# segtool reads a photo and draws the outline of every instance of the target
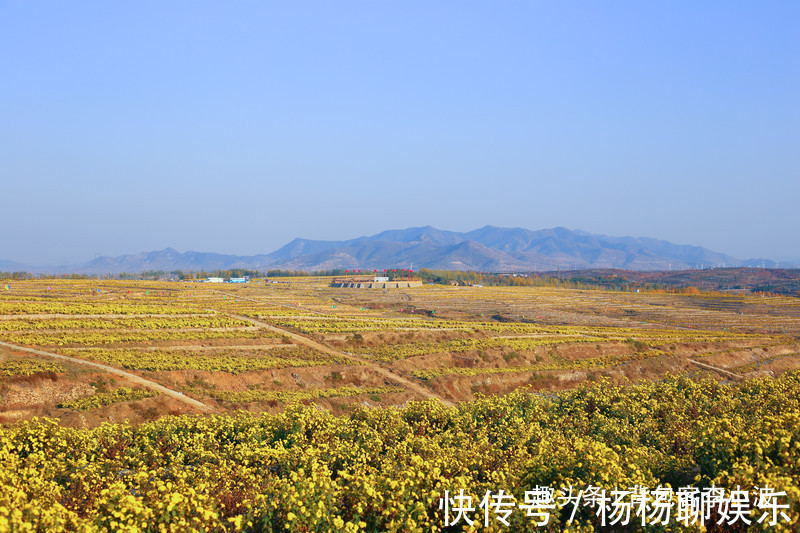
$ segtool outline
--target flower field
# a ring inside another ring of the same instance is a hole
[[[125,349],[107,350],[103,349],[83,350],[68,349],[62,350],[63,354],[97,361],[101,361],[131,370],[161,371],[184,370],[190,369],[237,374],[244,372],[277,368],[294,368],[348,363],[347,361],[302,347],[272,348],[250,350],[245,354],[240,350],[222,349],[211,354],[176,350],[143,350]]]
[[[49,372],[60,373],[64,371],[63,367],[59,363],[29,359],[15,359],[0,363],[0,376],[27,376],[43,372]]]
[[[689,371],[684,362],[689,355],[726,368],[763,369],[762,359],[780,361],[800,347],[791,331],[800,331],[800,315],[793,299],[631,294],[545,288],[452,288],[423,286],[397,299],[391,291],[345,291],[328,287],[326,279],[302,278],[271,285],[218,286],[134,281],[60,280],[18,283],[0,295],[0,340],[16,345],[36,347],[137,372],[174,373],[173,386],[192,395],[191,375],[179,378],[180,372],[203,372],[200,378],[224,391],[240,393],[258,379],[315,388],[325,385],[322,368],[381,367],[399,376],[416,380],[435,395],[456,400],[471,398],[475,390],[468,394],[447,390],[453,379],[485,381],[486,376],[496,376],[486,393],[510,392],[520,385],[516,376],[563,376],[578,371],[601,372],[635,380],[640,370],[648,377],[666,371]],[[326,352],[312,345],[298,346],[293,333],[333,349]],[[765,305],[769,308],[771,327],[756,328]],[[381,387],[381,380],[372,370],[366,384]],[[214,375],[243,376],[238,385]],[[714,328],[705,326],[709,312],[719,321]],[[295,369],[291,376],[278,371]],[[742,326],[744,315],[751,327]]]
[[[227,391],[211,392],[200,390],[194,392],[200,395],[207,395],[234,403],[244,403],[276,401],[283,403],[297,403],[304,400],[313,400],[321,398],[326,398],[375,395],[398,393],[403,393],[405,389],[394,387],[367,387],[369,388],[345,386],[325,389],[313,389],[294,391],[270,391],[252,390],[237,392]]]
[[[158,329],[146,330],[84,331],[48,333],[17,331],[0,334],[0,339],[15,344],[30,346],[74,346],[79,345],[90,346],[168,340],[242,339],[275,338],[272,334],[259,331],[254,328],[243,328],[234,330],[204,330],[200,329],[190,330],[177,329],[171,330]]]
[[[33,280],[12,283],[0,297],[0,379],[0,531],[594,531],[794,531],[800,527],[800,370],[800,308],[796,298],[646,294],[526,287],[423,287],[400,291],[336,289],[326,279],[290,278],[279,284],[228,285],[109,280]],[[691,514],[694,505],[705,505],[706,512]]]
[[[604,530],[600,521],[611,521],[589,503],[568,504],[569,489],[592,487],[607,490],[642,487],[668,495],[657,503],[672,510],[666,521],[650,524],[654,501],[647,500],[626,519],[619,517],[615,531],[704,531],[721,520],[725,530],[795,531],[800,521],[800,375],[791,372],[778,379],[758,378],[734,385],[681,377],[623,387],[601,382],[549,398],[523,393],[474,401],[448,409],[435,402],[415,403],[403,409],[358,409],[341,418],[309,407],[290,408],[280,414],[166,418],[140,426],[106,425],[92,430],[62,428],[53,420],[36,420],[0,429],[0,530],[93,531],[430,531],[457,530],[518,531]],[[679,511],[679,500],[709,487],[738,488],[750,503],[734,520],[720,501],[707,505],[708,514]],[[461,495],[471,503],[454,524],[445,528],[444,493]],[[535,493],[538,487],[553,487],[556,504],[542,503],[531,516],[523,507],[526,492]],[[512,501],[511,514],[502,514],[494,507],[485,517],[480,498],[503,491]],[[765,486],[773,497],[759,499]]]
[[[600,368],[609,368],[634,361],[639,361],[650,358],[665,356],[665,352],[658,350],[648,350],[648,351],[613,357],[609,356],[582,359],[575,361],[567,361],[529,365],[512,366],[500,368],[494,367],[483,368],[479,367],[468,368],[460,367],[441,368],[433,370],[426,370],[414,371],[414,376],[428,380],[447,375],[455,375],[471,376],[510,373],[539,372],[558,370],[589,369]]]
[[[83,329],[94,330],[129,329],[199,329],[245,327],[250,326],[246,322],[223,316],[182,316],[178,317],[164,317],[122,318],[108,319],[104,318],[82,319],[66,319],[62,318],[10,320],[0,320],[0,331],[62,330],[79,330]]]
[[[110,391],[102,392],[59,404],[59,407],[69,409],[84,411],[116,403],[131,401],[157,396],[158,393],[142,389],[133,389],[125,387],[121,387]]]

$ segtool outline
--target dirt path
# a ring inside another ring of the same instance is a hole
[[[211,407],[199,401],[189,397],[180,392],[168,388],[155,382],[146,379],[139,376],[114,367],[82,359],[62,355],[50,352],[20,346],[0,341],[0,345],[13,350],[27,352],[42,356],[60,359],[74,363],[97,368],[105,372],[116,374],[150,389],[154,390],[192,406],[202,411],[209,412],[214,411]]]
[[[686,359],[690,362],[701,367],[715,371],[729,377],[740,380],[746,379],[742,375],[731,372],[724,369],[703,363],[697,361],[692,359]]]
[[[455,405],[432,391],[379,365],[372,361],[358,357],[352,354],[331,348],[318,342],[301,335],[252,318],[229,313],[229,316],[255,324],[280,334],[288,336],[299,344],[304,345],[315,350],[342,358],[345,358],[359,364],[365,364],[381,375],[390,380],[401,385],[427,399],[435,399],[450,407]]]

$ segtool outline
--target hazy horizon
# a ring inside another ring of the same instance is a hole
[[[270,253],[297,237],[319,240],[345,240],[390,229],[424,226],[463,232],[489,225],[537,230],[561,226],[602,235],[645,237],[698,246],[743,259],[800,260],[796,201],[800,198],[800,85],[798,3],[547,4],[458,2],[386,4],[302,2],[289,5],[252,3],[220,4],[202,1],[190,3],[0,2],[0,43],[5,51],[0,88],[0,169],[3,204],[0,221],[6,230],[0,259],[33,265],[64,265],[167,248],[240,255]]]
[[[283,246],[289,244],[296,239],[315,241],[346,241],[376,235],[384,231],[403,230],[415,228],[384,228],[371,234],[355,235],[338,239],[317,239],[302,237],[296,237],[273,249],[260,251],[253,253],[225,253],[214,250],[181,249],[174,246],[167,246],[163,248],[132,251],[116,254],[112,256],[104,254],[109,257],[134,256],[139,254],[157,252],[172,249],[181,254],[193,252],[200,253],[217,253],[225,255],[245,256],[266,255],[276,251]],[[70,264],[27,264],[27,266],[44,268],[51,267],[56,268],[60,267],[79,266],[102,256],[96,255],[92,257],[88,257]],[[760,259],[787,263],[786,268],[800,268],[800,261],[790,258],[777,260],[767,257],[736,257],[736,259],[744,261]],[[595,235],[607,237],[653,238],[647,236],[625,235]],[[555,227],[553,228],[501,228],[505,229],[522,229],[534,231],[556,229],[564,227]],[[696,246],[692,243],[674,243],[670,244]],[[564,228],[571,231],[581,232],[580,228]],[[732,255],[720,250],[709,250],[713,252]],[[444,228],[433,228],[444,231],[458,231]],[[483,228],[472,228],[460,233],[464,233]],[[717,267],[722,265],[705,264],[706,267]],[[5,258],[0,258],[0,261],[9,260]],[[432,227],[427,225],[418,228]],[[776,268],[785,266],[778,264]]]

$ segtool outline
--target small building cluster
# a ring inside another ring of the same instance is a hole
[[[371,276],[368,270],[362,274],[362,270],[353,270],[352,273],[346,270],[346,276],[334,279],[331,286],[343,288],[409,288],[423,285],[421,280],[413,280],[413,273],[411,269],[403,269],[387,270],[381,271],[374,270]]]

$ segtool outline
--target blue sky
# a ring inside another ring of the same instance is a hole
[[[706,247],[742,258],[800,259],[798,204],[800,193],[800,2],[189,2],[0,2],[0,148],[2,259],[39,264],[65,263],[163,248],[242,254],[268,253],[294,238],[347,239],[388,229],[427,225],[460,232],[490,225],[539,229],[560,226],[611,235],[647,236]]]

